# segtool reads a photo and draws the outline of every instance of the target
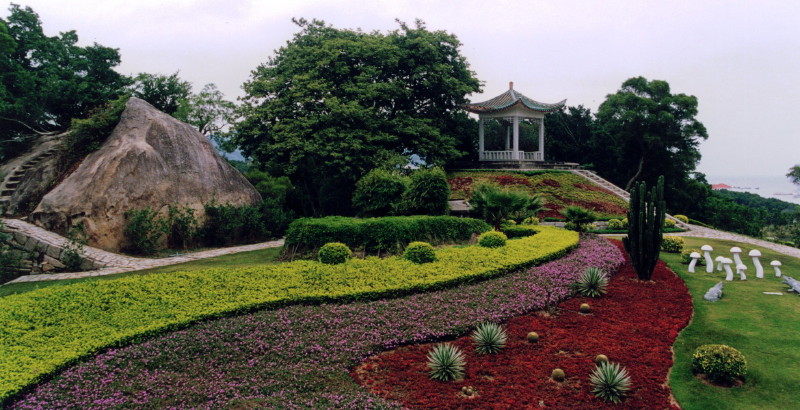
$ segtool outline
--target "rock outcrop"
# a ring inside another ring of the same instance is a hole
[[[31,220],[46,229],[64,233],[73,225],[83,221],[91,246],[115,252],[126,246],[124,231],[126,210],[149,208],[165,213],[169,205],[194,208],[199,219],[204,217],[203,204],[213,200],[221,204],[257,204],[261,196],[246,179],[220,156],[207,138],[192,127],[161,112],[143,100],[132,98],[127,102],[119,123],[99,150],[88,155],[76,170],[45,196],[31,215]]]

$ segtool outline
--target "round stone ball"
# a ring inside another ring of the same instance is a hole
[[[597,365],[599,365],[604,362],[608,364],[609,360],[607,356],[602,354],[598,354],[600,355],[597,355],[594,361]]]
[[[551,378],[556,381],[560,382],[565,380],[565,373],[562,369],[558,368],[557,368],[552,371]]]
[[[538,342],[539,338],[539,335],[535,332],[529,332],[527,335],[527,341],[531,343],[533,343]]]
[[[582,313],[586,314],[591,312],[591,308],[589,304],[588,303],[585,303],[581,304],[579,309],[580,313]]]

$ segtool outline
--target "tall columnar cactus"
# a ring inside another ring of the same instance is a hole
[[[663,226],[665,218],[665,203],[663,196],[664,177],[660,176],[656,185],[648,194],[645,181],[638,183],[631,191],[631,195],[628,214],[628,236],[622,240],[625,247],[630,256],[632,264],[640,280],[650,280],[658,259],[663,239]]]

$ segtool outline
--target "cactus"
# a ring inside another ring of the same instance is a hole
[[[649,195],[646,190],[646,182],[641,182],[632,188],[628,216],[628,235],[623,240],[624,245],[631,258],[631,262],[640,280],[650,280],[658,259],[663,239],[662,235],[665,216],[665,202],[663,198],[664,179],[661,175],[656,186],[652,188]]]

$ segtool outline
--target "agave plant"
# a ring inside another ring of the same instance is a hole
[[[486,322],[479,325],[473,333],[472,338],[475,344],[476,352],[483,354],[493,354],[498,352],[505,347],[507,340],[507,335],[504,329],[498,324]]]
[[[606,288],[609,281],[608,276],[599,268],[595,267],[591,267],[586,269],[575,285],[575,288],[580,295],[588,297],[598,297],[606,293]]]
[[[615,403],[618,403],[630,389],[631,381],[627,371],[624,367],[620,367],[618,363],[601,362],[590,375],[590,382],[594,387],[592,391],[596,397]]]
[[[430,377],[435,380],[446,381],[460,378],[463,376],[466,363],[463,353],[456,347],[448,343],[449,344],[438,344],[428,355],[428,366],[430,369]]]

